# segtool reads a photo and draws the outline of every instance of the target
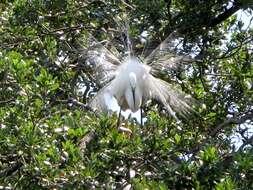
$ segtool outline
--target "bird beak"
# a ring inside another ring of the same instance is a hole
[[[135,105],[135,88],[132,88],[132,92],[134,105]]]

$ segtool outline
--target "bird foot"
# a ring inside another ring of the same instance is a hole
[[[128,128],[121,126],[119,127],[118,128],[119,131],[124,133],[125,134],[129,137],[132,137],[132,130]]]

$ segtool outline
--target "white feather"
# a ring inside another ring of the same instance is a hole
[[[169,114],[177,120],[176,112],[179,114],[184,116],[191,112],[190,101],[186,97],[183,92],[166,82],[157,78],[152,75],[154,65],[165,67],[166,69],[177,68],[184,60],[193,61],[183,56],[178,56],[173,52],[166,52],[170,48],[166,48],[168,44],[172,45],[170,41],[176,35],[173,33],[157,48],[144,60],[144,64],[134,56],[128,56],[122,63],[108,50],[99,44],[96,48],[92,47],[86,52],[88,60],[92,62],[93,61],[96,79],[99,80],[97,84],[106,84],[90,102],[90,106],[101,111],[106,112],[108,111],[108,107],[106,103],[105,96],[115,97],[120,107],[124,110],[129,109],[133,112],[135,112],[149,100],[155,99],[164,105]]]

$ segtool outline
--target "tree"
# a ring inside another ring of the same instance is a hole
[[[5,0],[0,3],[0,139],[0,180],[1,188],[18,189],[74,189],[120,189],[132,187],[134,189],[252,189],[253,170],[252,141],[253,107],[252,28],[243,24],[234,13],[240,10],[247,12],[252,19],[252,4],[250,0],[190,1],[177,0],[137,1],[109,1],[97,0],[91,1],[57,0],[51,1]],[[92,79],[92,67],[85,63],[81,49],[87,46],[89,33],[100,41],[108,41],[108,49],[122,53],[124,38],[124,23],[126,18],[130,21],[129,33],[134,45],[134,51],[138,53],[153,49],[174,30],[178,30],[184,36],[182,48],[184,52],[195,54],[202,62],[189,65],[186,69],[179,72],[163,73],[160,77],[172,83],[176,81],[182,90],[194,97],[198,103],[197,110],[198,114],[193,114],[191,118],[182,119],[182,123],[177,123],[163,112],[162,108],[152,105],[148,106],[146,114],[147,121],[144,127],[140,127],[134,120],[128,119],[123,123],[134,132],[131,138],[116,129],[117,116],[98,115],[90,110],[86,104],[99,88]],[[148,40],[149,44],[147,49],[141,41],[140,34],[145,31],[149,33]],[[234,135],[243,142],[238,145],[232,144]]]

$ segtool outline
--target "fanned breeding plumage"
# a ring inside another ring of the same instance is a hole
[[[161,71],[168,70],[177,70],[183,65],[185,65],[194,62],[195,60],[189,56],[183,55],[179,55],[176,50],[180,48],[176,47],[181,43],[181,39],[179,37],[177,32],[172,32],[167,38],[144,59],[144,63],[150,66],[151,68],[151,74],[156,75],[158,72],[158,75]]]
[[[116,56],[115,56],[107,49],[103,46],[101,42],[97,42],[97,41],[94,37],[90,36],[89,42],[90,41],[92,42],[89,46],[83,53],[86,60],[86,61],[94,67],[96,84],[100,86],[98,87],[102,87],[105,85],[115,77],[117,68],[121,63]]]
[[[184,95],[184,93],[178,89],[176,89],[173,85],[166,82],[153,76],[154,70],[157,72],[160,68],[171,69],[177,69],[182,64],[193,62],[194,59],[182,55],[178,55],[170,49],[173,44],[172,40],[175,38],[175,33],[173,33],[163,42],[145,59],[143,63],[136,57],[128,55],[122,62],[100,43],[96,42],[95,45],[89,47],[86,52],[87,61],[94,66],[94,74],[98,85],[102,85],[103,87],[91,101],[90,106],[95,109],[105,112],[107,112],[108,108],[106,102],[106,97],[115,97],[122,110],[130,109],[132,112],[136,112],[143,105],[149,100],[154,99],[164,105],[164,106],[171,116],[178,120],[176,113],[185,116],[193,110],[191,107],[191,99]]]

